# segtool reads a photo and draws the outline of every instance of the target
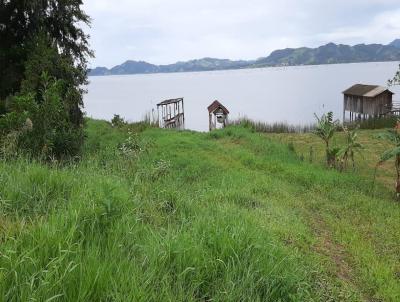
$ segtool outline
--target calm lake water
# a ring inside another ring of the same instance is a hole
[[[393,76],[398,68],[398,62],[386,62],[384,63],[367,63],[290,67],[203,72],[158,74],[93,77],[89,77],[88,94],[84,97],[86,115],[96,118],[110,120],[114,114],[119,114],[131,122],[141,120],[145,113],[155,109],[157,103],[165,99],[184,97],[186,122],[185,127],[189,129],[203,131],[208,130],[208,117],[207,106],[217,99],[229,109],[231,119],[244,116],[257,120],[270,122],[285,121],[294,124],[308,124],[314,122],[314,113],[320,114],[329,111],[333,111],[338,119],[342,117],[343,99],[341,92],[355,83],[387,85],[387,80]],[[392,91],[396,93],[394,100],[400,101],[400,87],[393,87]]]

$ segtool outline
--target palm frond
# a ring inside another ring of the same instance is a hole
[[[397,131],[393,129],[390,129],[385,132],[380,133],[376,135],[376,138],[383,139],[387,140],[395,144],[399,144],[400,142],[400,135]]]
[[[390,150],[388,150],[382,154],[380,159],[380,163],[384,162],[390,159],[395,157],[396,156],[400,155],[400,146],[398,146]]]

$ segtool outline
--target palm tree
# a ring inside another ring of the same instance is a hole
[[[323,114],[320,118],[315,114],[314,114],[317,120],[317,124],[314,133],[324,141],[326,150],[326,158],[328,166],[332,166],[335,164],[337,152],[333,152],[330,148],[330,141],[338,127],[340,121],[336,120],[333,120],[333,112],[328,112],[327,114]]]
[[[353,130],[349,130],[347,127],[343,127],[343,130],[345,134],[345,145],[341,148],[340,149],[338,154],[341,158],[341,170],[347,168],[347,163],[349,159],[351,160],[352,164],[353,170],[355,170],[355,161],[354,157],[355,153],[360,153],[363,148],[363,147],[358,141],[358,135],[357,131],[359,128],[359,126]]]
[[[400,126],[400,121],[398,121],[396,127],[393,129],[391,129],[384,133],[379,134],[378,137],[385,139],[391,142],[394,146],[390,149],[386,151],[382,154],[379,162],[378,165],[380,165],[385,162],[389,160],[394,158],[395,160],[395,167],[397,176],[396,181],[396,193],[397,197],[400,197],[400,132],[399,134]]]

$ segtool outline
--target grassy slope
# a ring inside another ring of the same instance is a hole
[[[377,137],[378,134],[383,132],[386,130],[358,130],[358,139],[365,149],[356,155],[356,166],[355,173],[361,176],[372,180],[375,172],[375,168],[382,154],[389,148],[393,147],[390,143]],[[313,150],[312,159],[313,164],[321,165],[325,164],[325,151],[323,142],[315,135],[311,133],[301,134],[268,134],[267,136],[277,142],[286,144],[293,144],[295,151],[300,157],[303,156],[305,160],[310,162],[310,146]],[[393,191],[396,175],[393,161],[389,161],[380,166],[377,171],[376,176],[379,182],[383,184],[389,189]],[[340,146],[344,144],[344,132],[337,132],[332,140],[332,146]]]
[[[117,144],[125,139],[127,134],[111,128],[104,122],[90,120],[84,157],[80,163],[53,167],[21,160],[0,164],[0,200],[1,204],[0,227],[0,296],[9,301],[45,300],[60,301],[211,301],[350,301],[369,300],[396,301],[400,299],[399,261],[400,231],[400,207],[386,197],[372,198],[369,192],[370,182],[357,175],[342,174],[300,161],[285,145],[241,128],[231,128],[209,134],[167,131],[152,129],[141,134],[143,151],[138,158],[118,153]],[[377,188],[376,196],[388,196],[388,189]]]

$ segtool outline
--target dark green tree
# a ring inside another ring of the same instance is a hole
[[[87,82],[87,61],[93,54],[89,47],[89,36],[81,29],[82,24],[90,25],[90,19],[81,8],[83,0],[0,0],[0,115],[12,112],[13,108],[13,96],[31,94],[39,104],[43,98],[42,94],[43,88],[42,75],[44,74],[58,82],[57,90],[61,99],[61,108],[66,115],[62,122],[68,124],[72,128],[72,132],[83,131],[83,95],[84,91],[83,87]],[[43,119],[52,117],[43,115]]]

